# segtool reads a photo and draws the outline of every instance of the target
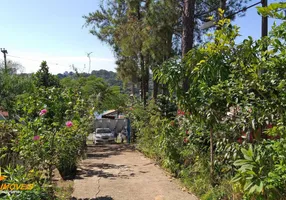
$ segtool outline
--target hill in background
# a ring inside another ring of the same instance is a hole
[[[95,75],[96,77],[104,79],[110,86],[119,86],[122,90],[123,88],[123,82],[117,78],[117,74],[115,72],[109,71],[102,69],[100,70],[94,70],[90,73],[92,74],[86,73],[80,73],[79,75],[86,77],[90,76],[91,75]],[[78,75],[74,72],[67,72],[67,71],[62,74],[60,73],[56,75],[61,79],[67,77],[74,77]]]

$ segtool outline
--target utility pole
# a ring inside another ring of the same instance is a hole
[[[268,36],[268,17],[266,16],[262,16],[261,34],[261,38]],[[261,0],[262,7],[264,7],[264,8],[268,6],[268,0]],[[264,45],[263,43],[263,47],[262,51],[267,51],[268,48],[268,44],[266,42]],[[267,71],[262,69],[258,71],[259,76],[263,75],[262,74],[266,72]]]
[[[8,51],[4,48],[0,48],[1,51],[4,55],[4,62],[5,68],[5,72],[7,72],[7,67],[6,54],[8,54]]]
[[[94,52],[89,52],[91,53],[87,53],[87,57],[89,58],[89,68],[88,73],[90,73],[91,63],[90,55]]]
[[[262,31],[261,29],[262,33],[262,37],[267,36],[268,34],[268,18],[269,17],[265,16],[266,17],[262,16]],[[261,1],[262,7],[267,7],[268,5],[268,0],[263,0]]]

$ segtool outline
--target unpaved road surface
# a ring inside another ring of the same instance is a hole
[[[126,145],[112,144],[101,146],[89,146],[88,149],[87,159],[83,160],[81,163],[80,169],[74,181],[74,186],[73,199],[116,200],[196,200],[197,198],[191,194],[182,190],[176,181],[167,176],[165,172],[152,161],[130,147]]]

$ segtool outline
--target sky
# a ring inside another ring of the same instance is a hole
[[[89,64],[87,53],[92,52],[91,56],[91,70],[105,69],[114,72],[116,67],[114,55],[111,48],[89,33],[88,28],[83,27],[85,21],[82,16],[95,11],[99,8],[101,0],[51,0],[47,1],[31,0],[24,1],[16,0],[0,0],[0,48],[4,48],[8,50],[7,58],[20,63],[24,66],[24,72],[29,73],[37,71],[42,60],[46,60],[50,69],[51,73],[55,74],[67,71],[72,71],[71,65],[74,65],[81,72],[88,72]],[[242,40],[248,36],[258,39],[261,35],[261,17],[257,14],[256,7],[247,10],[245,17],[237,18],[234,23],[241,27],[240,31],[241,37],[237,40]],[[250,5],[259,1],[255,0],[248,3]],[[269,20],[269,29],[274,20]],[[269,4],[278,0],[268,0]],[[4,55],[0,54],[0,59]]]

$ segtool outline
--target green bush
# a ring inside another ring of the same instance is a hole
[[[3,199],[7,199],[11,200],[18,199],[24,199],[39,200],[37,199],[45,200],[49,200],[54,199],[50,195],[48,191],[49,186],[45,181],[42,176],[42,172],[31,170],[32,171],[27,171],[24,166],[18,165],[14,167],[7,166],[2,172],[2,176],[3,175],[6,177],[4,181],[1,182],[1,184],[15,184],[19,185],[24,184],[33,185],[32,187],[26,190],[18,190],[16,189],[10,192],[2,190],[2,195],[0,191],[0,198]],[[6,193],[3,192],[8,192]]]
[[[255,199],[281,199],[285,194],[285,152],[286,120],[285,116],[286,104],[286,64],[286,27],[285,16],[277,12],[285,8],[285,4],[275,3],[266,8],[259,8],[260,13],[285,20],[278,25],[274,24],[269,36],[256,40],[249,37],[239,44],[235,42],[239,32],[239,27],[231,25],[229,19],[221,19],[217,24],[218,28],[210,35],[212,40],[189,51],[181,63],[178,58],[172,58],[154,70],[154,76],[158,82],[168,87],[168,101],[174,102],[186,112],[178,111],[178,116],[176,117],[166,115],[166,106],[150,104],[145,111],[142,107],[132,113],[134,124],[138,131],[138,147],[146,153],[159,160],[161,164],[183,180],[198,195],[208,199],[232,198],[233,194],[236,198]],[[187,78],[189,87],[187,92],[182,85]],[[223,10],[218,12],[223,17]],[[229,181],[235,176],[234,182]],[[274,141],[264,140],[268,138]]]
[[[12,148],[17,141],[16,140],[17,133],[15,129],[14,131],[13,128],[9,122],[5,121],[0,121],[0,166],[3,167],[9,165],[16,165],[16,164],[18,161],[18,154],[12,150]]]
[[[245,197],[250,198],[254,197],[258,199],[280,199],[286,196],[286,154],[285,150],[286,146],[286,143],[284,139],[279,139],[281,140],[273,141],[265,140],[259,144],[253,145],[249,145],[247,149],[243,148],[241,150],[244,156],[235,161],[234,164],[239,167],[236,175],[233,179],[233,182],[238,182],[241,186]]]
[[[82,98],[80,93],[71,89],[65,90],[58,88],[42,88],[27,96],[22,96],[18,103],[17,109],[22,117],[20,120],[22,122],[13,124],[14,129],[17,129],[17,138],[18,144],[14,146],[13,150],[19,153],[20,158],[27,169],[42,170],[46,172],[46,177],[49,182],[51,182],[54,167],[57,167],[63,178],[72,177],[75,175],[77,164],[84,151],[86,138],[88,134],[89,126],[93,118],[93,108],[89,109],[88,103]]]

